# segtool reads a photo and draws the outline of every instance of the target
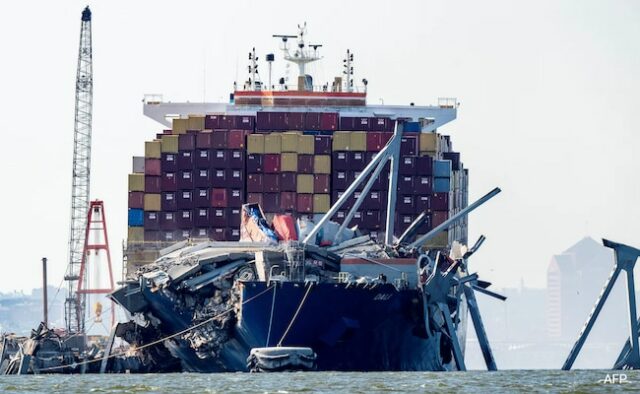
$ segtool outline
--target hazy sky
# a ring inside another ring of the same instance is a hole
[[[526,285],[543,287],[549,258],[588,234],[640,245],[640,186],[638,179],[640,140],[638,125],[640,94],[640,3],[633,1],[419,1],[382,2],[328,1],[316,2],[240,1],[230,2],[196,1],[112,1],[93,4],[94,98],[92,197],[105,200],[114,263],[120,271],[122,240],[126,237],[127,179],[132,155],[143,155],[144,142],[163,128],[141,114],[144,93],[163,93],[166,100],[217,101],[227,99],[234,79],[244,80],[248,52],[254,45],[260,57],[278,50],[272,33],[296,34],[296,24],[307,20],[309,39],[323,44],[324,61],[312,68],[318,83],[331,80],[340,70],[341,58],[348,47],[355,53],[356,80],[369,79],[369,103],[402,104],[434,104],[438,97],[457,97],[461,104],[456,121],[440,129],[451,136],[470,172],[470,200],[498,185],[505,191],[470,218],[470,238],[485,234],[489,239],[473,263],[482,276],[500,286],[518,286],[522,277]],[[0,291],[40,287],[40,257],[50,257],[50,283],[57,286],[66,267],[70,201],[75,77],[81,12],[86,2],[4,2],[0,7],[0,107],[2,111],[2,226],[2,269]],[[278,58],[274,75],[282,74],[282,59]]]

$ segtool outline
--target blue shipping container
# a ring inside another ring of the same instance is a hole
[[[434,179],[433,188],[433,192],[438,193],[445,193],[450,191],[451,182],[450,184],[450,178],[441,178],[437,177],[435,178]]]
[[[450,160],[434,160],[433,165],[433,173],[434,177],[447,178],[451,178],[452,165]]]
[[[131,227],[140,227],[144,225],[144,210],[142,209],[129,209],[128,214],[128,225]]]
[[[421,131],[421,127],[420,122],[404,122],[403,125],[403,131],[406,132],[419,132]]]

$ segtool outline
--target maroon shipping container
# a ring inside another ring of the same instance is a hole
[[[414,187],[415,185],[414,180],[415,180],[414,176],[410,175],[399,175],[398,178],[397,182],[397,187],[398,191],[404,194],[413,193],[414,193]]]
[[[429,156],[421,156],[416,158],[416,175],[427,175],[429,176],[433,174],[433,158]]]
[[[212,115],[206,115],[205,118],[204,123],[205,129],[214,129],[221,128],[221,123],[220,121],[223,115],[219,114],[214,114]]]
[[[280,182],[279,184],[281,192],[297,192],[297,173],[290,172],[280,173]]]
[[[281,191],[280,186],[280,174],[274,174],[271,173],[263,175],[263,192],[268,193],[266,192],[273,193],[278,193]]]
[[[174,230],[176,227],[176,216],[175,212],[162,212],[160,215],[160,229],[165,230]]]
[[[383,227],[380,212],[380,210],[366,210],[363,214],[363,228],[370,230],[378,230]]]
[[[263,193],[262,202],[261,208],[262,206],[263,211],[272,213],[276,213],[280,211],[280,192],[277,193]]]
[[[366,134],[366,140],[367,146],[366,148],[368,152],[376,152],[380,151],[383,147],[382,142],[382,133],[380,132],[370,132]]]
[[[210,186],[212,182],[211,175],[211,170],[207,169],[196,169],[195,172],[194,186],[196,187],[200,187],[205,188]]]
[[[284,112],[257,112],[256,125],[256,130],[286,130],[287,128],[286,119],[287,117]]]
[[[366,156],[364,152],[349,152],[349,157],[348,161],[349,169],[352,170],[357,171],[361,171],[365,168],[368,163],[366,161]]]
[[[375,117],[370,119],[369,126],[371,131],[393,132],[395,128],[395,120],[390,119],[385,117]]]
[[[336,221],[337,223],[342,224],[348,212],[344,210],[338,210],[332,220]]]
[[[227,187],[234,188],[244,188],[244,171],[240,169],[226,169],[227,174],[226,177]]]
[[[212,227],[226,227],[227,225],[227,208],[211,208],[210,213],[210,222]]]
[[[159,225],[160,221],[159,217],[160,213],[158,212],[153,212],[148,211],[144,212],[144,226],[145,230],[148,229],[153,230],[157,230],[160,228]]]
[[[194,164],[193,151],[180,151],[178,155],[178,169],[181,170],[186,170],[194,168]]]
[[[189,209],[193,207],[193,191],[191,190],[184,190],[177,192],[177,208],[180,209]]]
[[[137,209],[143,209],[144,207],[144,192],[129,192],[128,197],[128,208]]]
[[[350,181],[348,176],[348,172],[343,170],[338,171],[332,171],[332,185],[333,189],[338,190],[346,190],[349,186],[351,182]]]
[[[160,193],[161,191],[161,177],[159,176],[146,176],[145,174],[145,192],[148,193]]]
[[[280,154],[264,154],[263,159],[264,173],[279,173],[281,166],[280,160],[281,158]]]
[[[160,176],[161,174],[161,159],[155,159],[145,158],[145,175],[156,176]]]
[[[188,134],[180,134],[178,138],[178,146],[179,150],[194,150],[196,146],[196,134],[190,134],[192,133]]]
[[[239,207],[233,207],[231,208],[227,208],[227,223],[228,227],[237,228],[239,228],[241,223],[241,208]]]
[[[192,228],[194,224],[193,215],[193,211],[188,209],[186,209],[178,212],[177,224],[179,229],[188,229]]]
[[[432,230],[433,226],[432,225],[432,219],[431,215],[426,215],[421,225],[418,227],[417,232],[419,234],[425,234],[431,230]],[[417,216],[422,212],[417,212],[416,218],[418,217]]]
[[[320,130],[327,131],[334,131],[338,129],[338,113],[333,112],[329,113],[320,113]]]
[[[398,195],[396,204],[397,212],[403,214],[413,214],[415,211],[415,196],[411,195],[404,194],[402,195]]]
[[[211,154],[210,149],[197,149],[195,152],[195,168],[209,168],[211,165]]]
[[[227,187],[227,174],[226,169],[221,169],[217,168],[219,169],[213,169],[211,172],[211,181],[212,179],[211,185],[216,188],[223,188]]]
[[[212,148],[213,144],[213,132],[209,131],[201,131],[203,132],[198,132],[196,135],[196,148],[201,149],[208,149]]]
[[[336,190],[335,187],[332,191],[332,204],[336,202],[344,194],[344,190]],[[353,207],[356,198],[352,195],[351,197],[347,199],[341,208],[345,210],[347,210]],[[357,192],[353,194],[359,194],[359,192]]]
[[[306,130],[321,130],[321,113],[317,112],[308,112],[305,117],[305,121],[304,128]]]
[[[244,169],[245,167],[245,152],[241,150],[233,150],[228,153],[228,168],[235,169]]]
[[[332,136],[314,136],[314,151],[315,155],[330,155],[332,150]]]
[[[281,210],[286,211],[295,211],[297,207],[297,196],[295,192],[292,192],[288,191],[286,192],[281,192],[280,197],[280,206]]]
[[[401,175],[409,175],[411,176],[416,174],[416,156],[402,156],[400,159],[400,165],[399,163],[398,173]]]
[[[262,205],[262,198],[263,194],[261,193],[248,193],[247,196],[247,203],[250,204],[259,204],[261,207]]]
[[[431,205],[432,197],[429,195],[419,195],[421,196],[416,196],[415,201],[416,205],[415,208],[415,212],[419,214],[425,211],[430,211],[431,209]]]
[[[350,156],[348,152],[336,151],[332,153],[332,158],[331,162],[333,170],[350,170],[349,161]]]
[[[396,219],[395,227],[395,232],[397,235],[401,235],[402,233],[408,229],[411,224],[415,219],[415,215],[411,214],[404,213],[397,216]]]
[[[256,117],[256,129],[259,130],[269,130],[270,128],[269,116],[269,112],[257,112]]]
[[[229,133],[225,130],[214,130],[212,138],[212,144],[211,148],[216,149],[223,149],[227,148],[228,140],[228,135]]]
[[[175,242],[178,238],[175,230],[164,230],[159,232],[159,241],[164,242]]]
[[[161,207],[162,211],[173,211],[177,210],[177,203],[176,192],[163,192],[161,198]]]
[[[288,130],[304,130],[305,122],[305,112],[290,112],[285,114],[285,122]]]
[[[209,229],[207,224],[206,226],[195,228],[191,231],[193,231],[193,237],[203,239],[209,239]]]
[[[221,188],[213,188],[211,191],[211,206],[215,208],[223,207],[227,207],[228,203],[227,194],[227,189]]]
[[[299,154],[298,157],[298,173],[303,174],[311,174],[313,173],[314,161],[314,155],[304,154]]]
[[[330,176],[327,174],[318,174],[314,175],[314,193],[319,194],[325,194],[330,192]]]
[[[361,206],[362,208],[372,210],[378,210],[382,209],[382,196],[380,191],[370,191]]]
[[[401,156],[416,156],[418,152],[418,136],[416,135],[408,136],[404,135],[406,136],[401,137],[401,145],[400,150]]]
[[[297,212],[302,213],[312,213],[313,211],[313,194],[297,194]]]
[[[433,227],[436,227],[441,224],[445,222],[448,218],[448,212],[446,211],[436,211],[432,212],[431,222]]]
[[[238,228],[226,228],[225,230],[227,241],[239,241],[240,237],[240,229]]]
[[[339,122],[339,130],[355,130],[354,126],[355,122],[355,118],[351,117],[340,117]]]
[[[145,229],[144,232],[144,241],[147,242],[155,242],[159,241],[160,234],[159,231],[155,230],[149,230]]]
[[[227,206],[230,207],[235,208],[239,208],[245,203],[244,198],[244,187],[242,188],[238,188],[230,189],[230,191],[227,195],[228,201]]]
[[[261,154],[251,154],[247,155],[246,165],[247,173],[262,173],[263,171],[263,155]]]
[[[381,135],[381,145],[382,147],[386,146],[386,145],[393,136],[394,135],[393,133],[383,132]]]
[[[246,131],[244,130],[230,130],[228,134],[227,143],[227,149],[244,149],[245,145],[245,141]]]
[[[208,208],[197,208],[194,212],[194,222],[195,226],[200,227],[206,227],[210,226],[210,209]]]
[[[162,174],[161,189],[164,191],[173,191],[177,190],[177,182],[176,173],[172,172],[167,172]]]
[[[236,119],[236,115],[223,115],[220,119],[220,128],[223,129],[230,129],[235,128]]]
[[[228,156],[229,152],[227,150],[219,149],[214,149],[211,153],[211,167],[214,168],[226,168],[228,165]]]
[[[458,152],[444,152],[443,155],[443,160],[450,160],[452,163],[452,171],[456,171],[460,170],[460,153]],[[146,163],[145,165],[145,174],[146,172]]]
[[[161,156],[161,171],[164,172],[174,172],[178,169],[177,162],[177,154],[171,153],[162,153]]]
[[[433,193],[431,200],[431,209],[438,211],[449,211],[449,195],[448,191],[443,193]]]
[[[210,201],[210,196],[209,189],[207,188],[199,188],[194,191],[194,198],[193,196],[194,202],[194,207],[203,208],[211,206]]]
[[[432,180],[431,176],[418,175],[414,177],[414,188],[415,194],[420,195],[428,195],[432,193]]]
[[[263,174],[248,174],[247,177],[247,191],[250,193],[262,193],[263,191]]]
[[[234,125],[230,128],[253,131],[255,127],[255,117],[253,116],[239,115],[238,116],[234,116]]]
[[[226,241],[227,231],[226,233],[226,228],[212,228],[210,231],[210,238],[215,241]]]
[[[348,130],[365,131],[369,131],[369,117],[340,117],[340,130]]]
[[[193,178],[193,171],[191,170],[181,170],[178,174],[177,185],[178,189],[183,190],[189,189],[193,189],[194,185]]]
[[[354,213],[354,214],[348,226],[356,226],[362,227],[364,224],[364,218],[363,211],[359,210],[355,212]]]

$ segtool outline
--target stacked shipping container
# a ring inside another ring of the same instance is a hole
[[[164,243],[190,238],[206,238],[231,241],[239,239],[240,209],[243,202],[258,202],[265,213],[286,213],[298,216],[325,213],[394,134],[395,121],[382,117],[338,117],[338,113],[308,112],[258,112],[257,116],[221,115],[191,116],[174,120],[172,129],[145,143],[145,158],[134,158],[133,172],[129,177],[129,243],[149,242]],[[429,220],[419,231],[424,233],[466,205],[467,172],[463,167],[458,153],[452,151],[449,138],[435,133],[421,133],[418,122],[405,122],[401,145],[396,212],[396,233],[401,234],[422,211],[429,212]],[[384,229],[389,179],[387,166],[376,182],[350,224],[376,236]],[[445,247],[450,239],[466,240],[466,221],[430,242],[430,246]],[[333,219],[341,222],[354,201],[353,197]]]

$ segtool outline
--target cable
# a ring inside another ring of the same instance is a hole
[[[310,291],[313,286],[313,282],[310,282],[308,288],[299,305],[282,337],[279,342],[278,341],[277,347],[281,347],[282,343],[287,335],[292,326],[296,319],[302,307],[305,302],[308,295],[309,295]]]
[[[276,292],[277,286],[277,282],[274,282],[274,287],[270,317],[268,331],[268,333],[266,343],[266,347],[269,347],[270,335],[271,335],[272,323],[274,314],[275,304]]]
[[[98,362],[124,354],[131,350],[141,350],[158,344],[178,336],[200,327],[232,311],[235,308],[230,308],[202,322],[170,335],[143,345],[139,347],[133,347],[130,349],[99,358],[66,365],[57,366],[40,369],[39,372],[45,371],[49,371],[67,368],[68,367],[76,367],[82,365]],[[268,292],[270,287],[267,288],[254,296],[242,302],[241,305],[244,305],[249,302]]]

